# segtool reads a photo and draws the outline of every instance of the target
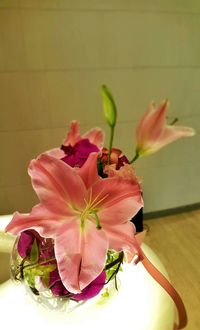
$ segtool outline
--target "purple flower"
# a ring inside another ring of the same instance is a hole
[[[21,233],[18,242],[17,248],[19,255],[23,258],[24,258],[30,255],[32,247],[33,244],[35,239],[36,239],[38,247],[40,260],[52,259],[55,255],[54,251],[54,247],[53,240],[49,238],[44,238],[39,235],[35,230],[27,230],[22,232]],[[50,261],[52,262],[47,262],[47,264],[51,263],[55,263],[55,261]]]
[[[103,271],[100,275],[85,288],[84,288],[82,292],[78,294],[73,294],[69,297],[77,301],[83,300],[87,300],[95,296],[100,292],[103,287],[105,283],[106,277],[106,273]],[[50,273],[50,288],[52,292],[55,296],[63,296],[69,294],[68,290],[64,287],[57,269]]]
[[[41,241],[39,243],[39,256],[41,261],[46,260],[51,260],[49,261],[48,261],[44,264],[53,264],[57,261],[54,260],[55,256],[54,245],[53,239],[49,238],[42,238],[41,236]]]
[[[30,254],[33,243],[35,238],[35,234],[33,230],[27,230],[23,232],[22,232],[19,238],[18,244],[17,247],[18,252],[21,257],[24,258]]]
[[[52,292],[55,296],[63,296],[69,293],[67,289],[64,286],[62,282],[59,274],[57,269],[56,269],[50,273],[49,286]]]
[[[99,293],[105,284],[106,278],[106,274],[104,270],[100,275],[85,288],[84,288],[82,292],[78,294],[73,294],[72,298],[75,300],[79,301],[82,300],[87,300],[94,297],[95,296]]]
[[[99,148],[94,144],[89,141],[89,139],[81,139],[81,140],[77,142],[74,146],[68,145],[66,146],[62,145],[61,148],[65,153],[67,155],[62,158],[63,161],[72,167],[79,166],[77,167],[82,167],[91,152],[98,152],[99,150]]]

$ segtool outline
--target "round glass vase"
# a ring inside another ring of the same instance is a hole
[[[108,251],[106,264],[104,269],[100,275],[92,282],[79,294],[74,294],[67,291],[61,280],[58,269],[54,249],[54,241],[51,239],[41,237],[38,233],[33,230],[27,230],[20,235],[15,241],[11,255],[11,277],[16,282],[21,282],[29,293],[37,303],[51,310],[67,311],[71,311],[89,301],[94,299],[105,303],[118,289],[120,283],[117,277],[117,273],[121,270],[121,266],[123,259],[123,252]]]

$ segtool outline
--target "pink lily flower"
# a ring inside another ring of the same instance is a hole
[[[15,235],[27,229],[34,229],[42,236],[54,239],[54,248],[60,276],[62,282],[67,290],[72,293],[79,293],[101,274],[104,268],[108,249],[112,249],[118,251],[124,251],[128,261],[130,262],[135,254],[140,254],[135,237],[135,227],[129,220],[136,214],[143,205],[140,187],[137,181],[129,180],[118,176],[102,179],[97,172],[97,161],[98,153],[91,153],[84,165],[80,168],[73,168],[66,164],[62,161],[46,154],[41,155],[38,159],[31,161],[29,168],[29,174],[31,177],[33,186],[41,202],[34,207],[29,215],[23,214],[16,212],[5,230]]]
[[[70,126],[70,130],[67,135],[62,144],[62,146],[67,147],[69,146],[73,147],[79,142],[84,139],[88,139],[90,144],[97,146],[100,150],[102,148],[104,141],[104,137],[105,139],[104,133],[101,129],[97,127],[90,130],[81,136],[79,130],[79,126],[78,122],[75,120],[71,122]],[[46,152],[47,154],[56,158],[60,159],[66,156],[65,152],[60,148],[55,148]]]
[[[154,153],[166,145],[178,139],[178,138],[192,136],[196,133],[192,128],[172,125],[166,125],[166,114],[169,103],[166,99],[165,101],[161,103],[157,110],[152,102],[147,110],[143,116],[137,127],[136,132],[136,140],[137,142],[136,151],[139,156],[142,156]]]

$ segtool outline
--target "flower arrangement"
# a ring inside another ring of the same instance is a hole
[[[103,111],[111,133],[108,148],[103,147],[104,139],[104,132],[99,128],[95,128],[81,136],[77,121],[72,122],[67,136],[60,147],[45,152],[29,163],[28,172],[31,178],[33,187],[40,201],[38,205],[34,206],[29,214],[15,213],[11,221],[6,228],[7,232],[18,236],[15,247],[12,268],[14,279],[24,281],[36,296],[46,295],[60,299],[65,302],[82,302],[94,297],[100,293],[105,296],[110,293],[104,289],[111,280],[117,286],[117,276],[123,262],[134,263],[142,262],[149,273],[158,281],[174,300],[178,308],[180,320],[179,329],[186,324],[186,314],[181,298],[164,276],[154,267],[144,254],[141,247],[141,242],[145,232],[137,233],[134,223],[134,219],[143,206],[141,186],[132,164],[140,157],[151,154],[179,138],[194,135],[193,128],[170,125],[166,124],[166,116],[168,101],[164,101],[157,109],[152,102],[136,128],[136,147],[134,157],[130,160],[118,149],[113,147],[114,134],[117,118],[117,110],[115,102],[111,93],[106,86],[102,86]]]

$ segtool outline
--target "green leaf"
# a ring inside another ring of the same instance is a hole
[[[52,265],[38,265],[37,267],[38,275],[41,276],[42,278],[43,283],[47,286],[45,287],[49,287],[49,273],[56,269],[56,265],[54,264],[55,265],[50,264]],[[39,274],[40,272],[40,275]]]
[[[30,287],[34,287],[35,285],[35,276],[32,271],[32,269],[26,268],[24,271],[24,277],[26,281]]]
[[[118,271],[122,270],[121,266],[121,262],[119,261],[110,268],[106,270],[106,279],[108,280],[113,277],[114,278],[117,274]],[[115,251],[109,250],[107,254],[106,266],[112,263],[118,259],[119,257],[119,253]]]
[[[25,268],[24,273],[24,277],[30,287],[35,287],[35,279],[37,276],[42,277],[43,282],[48,288],[49,284],[49,273],[56,269],[56,265],[55,264],[47,265],[39,265],[39,264],[34,267],[33,268],[30,264],[30,269],[29,267]]]
[[[39,256],[39,252],[38,248],[37,241],[35,238],[31,249],[30,256],[30,260],[32,263],[36,263],[38,260]]]
[[[115,127],[117,116],[117,110],[115,102],[113,97],[110,91],[108,90],[107,86],[103,85],[101,91],[103,102],[103,107],[104,115],[109,126],[113,128]]]

